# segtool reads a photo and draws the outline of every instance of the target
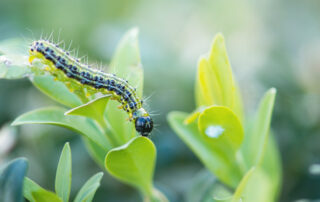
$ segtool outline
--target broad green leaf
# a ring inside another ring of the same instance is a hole
[[[128,80],[129,84],[137,89],[137,96],[141,98],[143,89],[143,71],[140,58],[140,54],[138,40],[138,29],[134,28],[134,29],[129,30],[121,40],[113,57],[110,65],[111,71],[121,78]],[[120,103],[113,101],[108,104],[106,115],[108,121],[112,127],[115,134],[121,141],[121,145],[125,143],[135,136],[136,134],[133,124],[128,122],[128,115],[124,111],[117,108]]]
[[[229,156],[228,153],[230,153],[230,156],[234,156],[236,151],[238,150],[243,140],[244,134],[242,126],[239,120],[235,114],[229,109],[225,107],[219,106],[212,106],[203,111],[200,115],[198,121],[198,125],[200,132],[208,143],[212,144],[212,148],[213,147],[220,150]]]
[[[271,88],[265,95],[262,99],[259,108],[258,112],[255,119],[253,127],[253,131],[248,133],[248,134],[244,141],[242,148],[241,147],[245,159],[248,166],[249,167],[260,164],[264,155],[269,136],[271,119],[276,92],[275,88]]]
[[[23,200],[22,194],[23,190],[23,183],[24,177],[26,174],[27,169],[28,165],[27,160],[23,158],[18,158],[8,163],[5,167],[1,169],[0,176],[0,201],[11,202],[22,202]]]
[[[26,199],[27,199],[31,202],[62,202],[62,200],[54,193],[46,190],[42,188],[37,184],[30,179],[26,177],[24,180],[24,185],[23,194]]]
[[[217,139],[209,137],[199,131],[198,126],[196,122],[191,123],[187,125],[183,123],[185,119],[188,115],[186,113],[178,112],[171,112],[168,117],[169,123],[173,129],[178,135],[192,150],[198,157],[207,168],[220,180],[224,183],[234,188],[236,187],[242,176],[242,174],[239,168],[236,164],[235,158],[232,154],[234,153],[233,148],[237,144],[236,142],[242,138],[234,137],[235,133],[241,137],[243,135],[241,125],[239,126],[239,121],[235,118],[230,118],[229,113],[230,115],[230,110],[226,112],[224,110],[222,113],[222,119],[219,123],[224,126],[224,130],[222,136],[226,135],[227,137],[218,137]],[[227,155],[225,153],[227,149],[222,147],[229,147],[230,151]],[[234,123],[235,131],[232,127]],[[201,128],[206,125],[202,124]],[[235,142],[229,143],[231,140]],[[227,121],[224,123],[221,121]]]
[[[63,202],[68,202],[71,188],[72,170],[72,165],[71,150],[69,144],[70,143],[66,143],[62,151],[57,168],[55,182],[55,190],[57,195],[61,198]]]
[[[96,191],[100,185],[100,182],[102,178],[103,174],[104,173],[100,172],[96,174],[89,179],[88,180],[82,187],[76,196],[74,202],[91,202],[93,198]]]
[[[56,107],[46,107],[48,108],[43,108],[28,112],[16,118],[12,125],[33,124],[46,124],[55,125],[67,128],[72,130],[80,134],[96,143],[107,150],[111,148],[111,146],[106,137],[97,127],[91,120],[83,117],[75,116],[65,116],[64,114],[66,110],[62,108]]]
[[[109,151],[106,157],[105,162],[105,166],[111,175],[120,180],[124,182],[132,185],[138,188],[144,195],[151,196],[152,194],[152,181],[155,163],[156,155],[156,149],[152,141],[145,137],[136,137],[124,145],[113,149]]]
[[[42,92],[52,99],[66,106],[71,107],[71,108],[76,107],[82,104],[81,100],[73,93],[70,92],[66,86],[62,82],[54,80],[53,76],[47,75],[44,75],[40,76],[36,76],[31,80],[33,84],[34,85]]]
[[[87,103],[74,108],[66,112],[65,115],[75,115],[88,117],[98,121],[99,122],[104,122],[104,114],[106,107],[111,95],[107,95],[93,100]]]
[[[241,120],[243,112],[241,100],[238,90],[238,87],[234,79],[229,61],[226,50],[223,36],[219,33],[214,39],[212,47],[207,57],[202,57],[199,62],[195,92],[196,98],[197,107],[204,106],[219,105],[229,107]]]
[[[233,202],[238,202],[242,201],[242,198],[246,187],[249,180],[253,173],[255,169],[255,167],[252,167],[244,176],[237,187],[233,196],[232,201]],[[257,186],[259,186],[258,183]]]
[[[0,57],[0,79],[4,78],[5,79],[17,79],[25,77],[29,74],[31,73],[31,69],[30,69],[27,56],[21,55],[3,55],[1,56]]]

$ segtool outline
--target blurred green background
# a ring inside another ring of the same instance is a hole
[[[139,40],[145,75],[144,95],[151,98],[147,101],[150,110],[158,115],[154,117],[157,127],[151,138],[155,142],[158,152],[155,178],[156,186],[166,194],[171,201],[184,201],[184,196],[192,184],[196,175],[204,168],[199,161],[167,125],[166,115],[169,111],[176,110],[190,112],[194,107],[194,82],[198,58],[209,50],[214,35],[220,31],[224,34],[230,61],[239,84],[247,113],[251,114],[256,108],[258,100],[267,88],[276,87],[278,91],[272,125],[281,153],[283,168],[283,184],[279,201],[294,201],[300,199],[320,199],[320,176],[319,172],[320,152],[320,1],[316,0],[301,1],[267,0],[256,1],[252,0],[235,1],[215,0],[192,1],[188,0],[161,0],[156,1],[140,0],[120,0],[116,1],[94,0],[43,1],[37,0],[0,0],[0,41],[15,38],[31,41],[53,33],[55,40],[63,40],[68,45],[79,50],[79,56],[88,55],[90,63],[108,64],[118,42],[125,32],[132,27],[138,27],[140,31]],[[29,159],[29,167],[28,176],[44,187],[53,190],[53,183],[59,155],[65,141],[70,141],[73,158],[73,195],[77,191],[87,178],[100,170],[88,155],[79,136],[67,130],[51,126],[32,125],[11,129],[4,127],[17,116],[32,109],[56,104],[37,90],[26,80],[0,80],[0,124],[3,128],[0,133],[0,164],[19,156],[23,156]],[[132,188],[122,184],[109,176],[105,176],[94,201],[140,201],[139,194]]]

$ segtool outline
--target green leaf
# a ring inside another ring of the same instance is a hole
[[[256,115],[253,119],[250,124],[250,129],[246,135],[241,150],[242,155],[247,168],[249,168],[252,166],[259,166],[261,175],[263,175],[262,180],[265,178],[270,178],[266,179],[274,183],[266,183],[264,184],[272,186],[265,189],[272,190],[270,194],[273,198],[273,200],[276,200],[277,195],[279,192],[281,177],[281,170],[279,153],[276,147],[275,142],[270,132],[270,126],[273,108],[276,94],[276,90],[273,88],[266,92],[260,103],[259,108]]]
[[[219,138],[210,137],[199,131],[197,123],[195,122],[185,125],[184,121],[188,115],[186,113],[178,112],[171,112],[168,117],[169,124],[178,135],[192,150],[209,170],[220,180],[224,183],[234,188],[236,187],[242,176],[242,174],[236,162],[234,154],[234,150],[240,142],[243,135],[242,129],[238,119],[234,116],[232,112],[226,108],[222,107],[218,107],[217,114],[209,108],[201,118],[201,130],[204,130],[205,126],[211,123],[203,120],[208,115],[218,115],[218,117],[210,119],[212,120],[211,124],[216,125],[221,125],[223,130]]]
[[[22,194],[23,188],[23,183],[24,177],[26,173],[28,165],[27,160],[23,158],[18,158],[8,163],[5,167],[1,169],[0,176],[0,201],[11,202],[22,202],[23,200]]]
[[[145,137],[136,137],[123,146],[110,150],[107,155],[105,161],[105,166],[111,175],[120,180],[124,182],[132,185],[138,188],[144,195],[151,196],[152,194],[152,179],[154,170],[156,155],[156,149],[152,141]]]
[[[137,88],[137,96],[140,97],[142,96],[143,88],[143,71],[140,58],[140,54],[138,42],[138,29],[134,28],[134,29],[129,30],[121,40],[113,57],[110,66],[112,72],[117,74],[121,78],[127,79],[130,85]],[[119,102],[111,101],[108,105],[106,115],[108,121],[112,127],[113,132],[122,142],[118,145],[121,145],[127,142],[136,135],[135,129],[133,124],[128,122],[128,114],[122,110],[118,109]]]
[[[96,191],[100,185],[100,182],[102,178],[103,174],[104,173],[100,172],[96,174],[89,179],[88,180],[82,187],[76,196],[74,202],[91,202],[93,198]]]
[[[54,193],[46,190],[42,188],[37,184],[30,179],[26,177],[24,180],[24,185],[23,194],[26,199],[27,199],[31,202],[62,202],[62,200]]]
[[[197,107],[204,106],[219,105],[229,107],[241,120],[243,111],[241,100],[237,85],[233,77],[232,71],[227,54],[226,50],[223,36],[219,33],[214,39],[212,47],[208,56],[206,57],[202,57],[199,62],[198,69],[195,92],[196,98]]]
[[[82,104],[81,100],[73,93],[70,92],[67,87],[63,83],[59,81],[55,81],[53,76],[49,75],[43,75],[41,76],[36,76],[31,80],[33,84],[34,85],[42,92],[52,99],[66,106],[71,107],[71,108],[76,107]]]
[[[112,147],[111,146],[106,137],[102,132],[100,132],[96,125],[89,119],[83,117],[75,116],[65,116],[64,114],[66,110],[62,108],[56,107],[46,107],[48,108],[43,108],[28,112],[16,118],[12,125],[17,126],[15,125],[32,124],[46,124],[55,125],[67,128],[72,130],[78,133],[91,140],[105,149],[108,150]]]
[[[225,107],[219,106],[213,106],[204,110],[200,115],[198,121],[198,126],[201,133],[205,139],[207,143],[212,144],[212,147],[219,149],[223,152],[231,155],[229,156],[234,156],[236,151],[238,150],[243,140],[244,135],[242,126],[239,120],[235,114],[229,109]]]
[[[63,202],[68,202],[71,188],[72,170],[72,165],[71,150],[69,144],[70,143],[66,143],[62,151],[59,161],[56,173],[55,184],[55,190],[57,195],[61,198],[62,198]]]
[[[29,74],[31,73],[31,69],[30,69],[28,61],[28,57],[23,55],[4,55],[0,56],[0,80],[1,78],[8,79],[17,79],[25,77]]]
[[[74,108],[66,112],[65,115],[76,115],[88,117],[98,121],[99,122],[104,122],[104,114],[106,107],[107,104],[111,96],[112,95],[107,95],[93,100],[87,103]]]
[[[248,135],[245,139],[242,148],[241,148],[248,167],[258,165],[261,163],[266,147],[268,140],[270,130],[270,126],[275,97],[277,91],[272,87],[265,95],[262,99],[260,104],[259,109],[254,122],[253,131],[248,133]]]
[[[253,173],[255,169],[255,167],[252,167],[244,176],[240,182],[233,196],[232,201],[233,202],[240,202],[246,187],[249,180]]]

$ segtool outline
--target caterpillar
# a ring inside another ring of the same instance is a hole
[[[29,50],[29,62],[31,63],[35,58],[40,59],[41,63],[48,65],[46,70],[57,79],[63,81],[67,79],[73,80],[79,88],[86,87],[87,91],[95,93],[100,92],[103,94],[110,94],[112,98],[118,101],[121,105],[120,107],[128,113],[130,121],[134,122],[136,131],[143,136],[148,136],[153,128],[153,121],[147,111],[142,106],[144,102],[137,97],[135,88],[129,85],[128,81],[118,77],[113,74],[103,72],[96,69],[92,69],[89,65],[82,64],[79,60],[73,57],[57,45],[45,40],[33,41]]]

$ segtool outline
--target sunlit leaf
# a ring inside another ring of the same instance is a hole
[[[22,194],[23,188],[23,183],[24,177],[26,174],[27,169],[28,165],[27,160],[23,158],[18,158],[8,163],[5,167],[1,169],[0,174],[0,201],[9,202],[22,202],[23,200]]]
[[[204,106],[219,105],[228,107],[242,120],[242,106],[241,99],[239,94],[238,87],[233,77],[231,68],[227,54],[226,50],[223,36],[219,33],[214,39],[210,52],[207,57],[202,57],[199,62],[198,69],[195,92],[196,98],[197,107]]]
[[[187,116],[187,114],[179,112],[171,112],[168,117],[169,123],[173,129],[178,135],[192,150],[198,157],[207,168],[220,180],[224,183],[230,186],[235,188],[242,177],[242,173],[236,163],[233,149],[236,148],[237,141],[241,140],[242,132],[241,124],[239,127],[239,122],[235,117],[230,118],[230,110],[222,112],[221,121],[217,122],[222,125],[224,130],[225,134],[219,134],[223,136],[225,135],[229,137],[212,138],[204,134],[199,131],[197,123],[195,122],[188,124],[184,124],[184,121]],[[203,122],[201,128],[204,128],[205,124]],[[234,123],[235,128],[232,127]],[[216,122],[211,122],[214,124]]]
[[[77,116],[65,116],[64,114],[66,110],[62,108],[56,107],[46,107],[48,108],[43,108],[28,112],[16,118],[12,125],[35,124],[46,124],[55,125],[67,128],[72,130],[78,133],[91,140],[103,148],[110,149],[111,147],[106,137],[97,127],[93,122],[86,118]]]
[[[76,196],[74,202],[91,202],[93,198],[96,191],[100,185],[100,182],[102,178],[103,174],[104,173],[100,172],[96,174],[89,179],[88,180],[82,187]]]
[[[136,137],[123,146],[110,150],[107,155],[105,161],[105,165],[110,174],[120,180],[124,182],[132,185],[138,188],[145,195],[152,196],[152,181],[155,163],[156,155],[156,150],[154,145],[151,140],[145,137]]]
[[[61,198],[62,198],[63,202],[68,202],[71,188],[72,168],[71,150],[69,144],[70,143],[66,143],[62,151],[59,161],[56,173],[55,184],[55,190],[57,195]]]

